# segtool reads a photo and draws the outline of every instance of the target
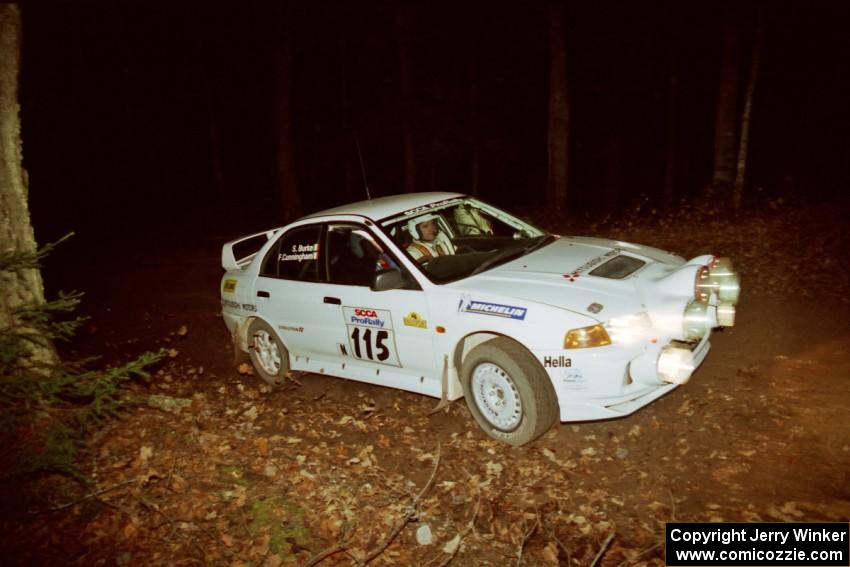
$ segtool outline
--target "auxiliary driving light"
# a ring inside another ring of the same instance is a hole
[[[707,302],[713,292],[715,292],[717,287],[716,283],[711,277],[711,272],[709,266],[700,266],[696,273],[694,285],[694,298],[700,302]]]
[[[709,330],[708,303],[700,301],[690,301],[685,308],[683,318],[682,332],[687,340],[701,340]]]
[[[687,382],[694,370],[694,362],[692,352],[685,348],[668,345],[662,349],[657,361],[657,370],[660,377],[664,382],[681,385]]]
[[[714,259],[710,266],[710,280],[717,290],[718,299],[722,302],[732,304],[737,304],[740,292],[740,283],[738,275],[733,269],[731,260],[725,257]]]

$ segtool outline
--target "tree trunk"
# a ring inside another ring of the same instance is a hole
[[[749,134],[754,94],[757,81],[763,41],[764,27],[764,15],[763,8],[760,8],[758,17],[756,39],[752,55],[743,111],[741,121],[741,132],[734,188],[732,196],[733,211],[739,211],[742,202],[746,170],[746,165],[748,150]]]
[[[207,120],[210,148],[210,157],[215,194],[219,204],[223,204],[225,200],[225,185],[222,165],[220,137],[219,133],[218,122],[212,98],[213,94],[208,79],[205,83],[205,89]]]
[[[606,212],[612,212],[618,210],[618,204],[623,202],[623,137],[620,127],[620,122],[615,120],[609,120],[608,131],[606,145],[606,153],[607,161],[605,169],[602,200]],[[616,113],[613,117],[615,117],[620,113]]]
[[[733,8],[725,6],[723,16],[723,28],[721,73],[715,121],[715,149],[713,179],[713,186],[727,194],[735,178],[737,133],[736,128],[738,117],[737,109],[740,85],[742,32],[740,26],[734,19]]]
[[[671,40],[670,67],[665,125],[665,165],[664,184],[663,205],[664,209],[669,211],[672,207],[675,199],[675,185],[677,137],[678,91],[678,77],[679,71],[678,46]]]
[[[0,4],[0,257],[12,253],[35,253],[37,248],[28,205],[27,176],[22,164],[19,110],[17,98],[21,37],[20,33],[21,27],[19,7],[14,4]],[[14,314],[19,307],[39,305],[45,303],[43,282],[40,271],[36,268],[10,271],[0,269],[0,329],[19,327],[21,323]],[[38,345],[32,344],[34,362],[55,361],[55,352],[51,344],[46,342]]]
[[[411,114],[413,103],[411,64],[411,30],[415,8],[409,5],[401,4],[396,7],[396,29],[397,33],[402,106],[401,110],[402,134],[403,141],[404,193],[411,193],[416,191],[416,173],[415,150],[413,135]]]
[[[295,150],[292,114],[292,52],[290,35],[292,28],[289,21],[292,15],[288,8],[283,7],[278,14],[279,31],[276,46],[275,93],[275,105],[277,145],[277,175],[282,222],[287,222],[301,216],[301,203],[296,175],[294,154]]]
[[[549,109],[548,142],[548,164],[547,207],[556,214],[560,214],[566,207],[568,171],[568,136],[569,116],[566,69],[565,24],[566,17],[564,5],[550,5],[548,13],[549,52],[550,60]]]
[[[478,37],[478,18],[473,18],[470,31],[471,42],[468,46],[469,54],[468,68],[469,96],[468,103],[470,130],[470,195],[480,197],[480,176],[481,144],[479,128],[478,91],[477,65],[478,61],[477,53]]]
[[[342,122],[341,126],[342,134],[340,138],[342,147],[340,153],[343,157],[344,177],[344,190],[346,203],[355,200],[354,195],[354,171],[352,163],[353,144],[351,143],[352,137],[351,116],[348,92],[347,69],[347,44],[344,30],[340,29],[337,32],[337,45],[339,56],[340,100],[342,115]]]

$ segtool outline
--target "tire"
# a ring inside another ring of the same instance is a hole
[[[495,439],[517,446],[523,445],[539,437],[551,427],[558,415],[558,407],[554,389],[548,376],[538,362],[524,347],[512,340],[500,337],[492,339],[475,347],[464,360],[461,371],[461,381],[466,401],[473,418],[486,433]]]
[[[254,319],[250,326],[248,331],[250,358],[254,369],[257,375],[268,384],[273,385],[282,384],[289,369],[289,360],[288,351],[270,325],[261,319]]]

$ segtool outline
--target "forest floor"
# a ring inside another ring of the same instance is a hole
[[[233,363],[229,337],[219,314],[220,243],[241,233],[218,224],[214,236],[197,229],[135,245],[121,243],[121,253],[93,252],[62,275],[88,294],[83,310],[92,317],[67,355],[97,354],[114,363],[160,347],[170,350],[148,383],[135,382],[127,393],[133,403],[125,414],[98,431],[85,452],[81,465],[94,484],[88,488],[44,478],[41,502],[4,503],[0,542],[3,563],[103,565],[305,565],[327,550],[321,565],[351,565],[375,555],[372,565],[532,565],[590,565],[599,554],[599,565],[662,565],[664,524],[669,521],[850,521],[850,305],[848,217],[843,211],[776,209],[735,222],[714,211],[682,211],[675,217],[640,211],[641,222],[599,223],[562,231],[620,238],[670,249],[687,256],[718,251],[733,258],[743,277],[743,291],[736,326],[713,336],[711,354],[687,384],[631,416],[611,421],[556,425],[540,439],[519,449],[495,442],[478,430],[462,399],[432,416],[435,399],[317,375],[298,374],[282,388],[271,389]]]

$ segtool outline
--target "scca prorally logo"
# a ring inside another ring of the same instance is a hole
[[[464,312],[503,317],[518,320],[524,320],[527,313],[527,308],[500,304],[479,301],[473,300],[468,297],[462,297],[459,304],[459,311]]]
[[[390,311],[371,308],[352,307],[344,306],[344,317],[346,325],[356,325],[368,327],[392,329],[391,319],[391,315]]]

